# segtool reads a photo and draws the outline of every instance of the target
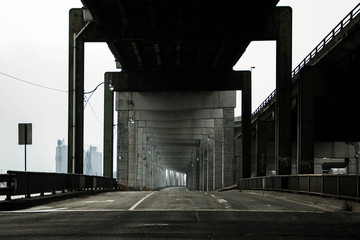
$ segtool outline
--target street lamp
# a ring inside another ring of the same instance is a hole
[[[98,88],[100,86],[106,83],[106,81],[103,82],[99,83],[93,90],[86,92],[84,92],[84,95],[90,94],[90,95],[86,100],[86,102],[84,108],[84,110],[87,104],[90,100],[90,99],[94,93]],[[109,87],[108,85],[110,91],[113,91],[114,89],[114,87],[111,80],[110,79],[109,85]]]

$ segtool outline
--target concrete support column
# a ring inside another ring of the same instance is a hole
[[[138,170],[137,172],[138,167],[137,162],[137,155],[136,134],[136,122],[133,121],[133,119],[136,119],[135,112],[133,111],[129,111],[128,117],[126,120],[128,124],[129,128],[129,152],[128,173],[128,182],[129,186],[135,188],[137,183],[137,176]]]
[[[314,84],[316,77],[317,72],[314,68],[308,67],[302,68],[302,71],[298,83],[298,88],[299,90],[297,106],[298,107],[297,132],[297,143],[298,174],[314,174],[314,88],[315,88]]]
[[[114,96],[113,92],[109,89],[110,79],[105,79],[104,90],[104,135],[103,158],[103,176],[108,177],[113,177],[113,124],[114,114],[113,116],[114,110]]]
[[[268,157],[267,148],[267,143],[269,138],[273,140],[274,130],[274,122],[270,122],[259,121],[258,123],[257,121],[256,142],[256,154],[257,158],[256,165],[256,176],[266,176],[267,162]]]
[[[251,80],[250,73],[248,77],[244,83],[244,84],[242,92],[242,127],[242,152],[243,150],[242,159],[242,178],[247,178],[251,177]]]
[[[242,160],[243,162],[242,153],[243,153],[242,148],[243,144],[242,143],[242,138],[238,138],[240,139],[235,139],[233,144],[234,146],[234,172],[236,181],[241,178],[242,178]]]
[[[151,188],[151,178],[152,166],[151,164],[152,160],[151,149],[151,145],[149,141],[149,139],[147,136],[146,141],[145,149],[146,159],[146,176],[145,183],[148,188]]]
[[[135,126],[136,128],[135,132],[136,136],[136,150],[137,168],[137,175],[136,184],[137,188],[141,188],[144,187],[143,180],[143,173],[144,169],[143,160],[143,147],[142,143],[143,139],[143,128],[139,128],[137,123],[137,121]]]
[[[234,142],[233,138],[234,134],[234,108],[224,108],[224,116],[223,135],[224,133],[223,139],[222,150],[221,148],[222,153],[221,174],[222,178],[221,179],[221,187],[225,187],[236,183],[235,171],[234,164]]]
[[[83,147],[84,143],[83,139],[84,131],[84,113],[83,111],[84,99],[84,41],[81,35],[76,39],[76,46],[74,46],[74,38],[85,25],[83,18],[81,9],[71,9],[69,15],[69,77],[68,122],[68,173],[74,173],[83,174]]]
[[[212,190],[219,189],[222,187],[223,177],[224,173],[223,169],[224,165],[224,158],[223,154],[224,142],[224,118],[219,118],[221,119],[215,119],[214,127],[215,137],[214,142],[215,140],[215,150],[214,167],[212,172],[214,181],[213,182],[213,186]]]
[[[276,83],[276,95],[275,128],[275,145],[276,171],[277,175],[282,175],[291,174],[292,151],[291,136],[291,91],[292,87],[291,82],[292,58],[292,12],[291,8],[277,8],[276,14],[276,18],[277,23],[275,31],[276,31]]]
[[[199,176],[200,178],[199,183],[200,181],[199,186],[201,191],[205,191],[205,149],[206,151],[205,142],[207,140],[200,140],[200,157],[199,161],[200,161],[199,165],[200,165],[199,169],[200,173]]]
[[[129,186],[128,178],[129,178],[128,174],[129,164],[129,128],[128,121],[129,111],[123,111],[125,110],[121,111],[118,111],[118,133],[117,131],[118,137],[118,145],[117,154],[118,152],[117,160],[118,158],[117,165],[117,178],[118,184],[125,186]]]
[[[215,186],[215,170],[216,172],[215,165],[216,160],[215,157],[215,141],[214,136],[210,136],[209,140],[208,141],[208,173],[207,171],[208,177],[208,189],[209,191],[213,191]]]
[[[200,190],[200,181],[201,183],[200,176],[201,171],[200,166],[201,168],[200,161],[200,146],[197,146],[195,152],[196,150],[195,154],[196,170],[196,184],[195,188],[196,190]]]

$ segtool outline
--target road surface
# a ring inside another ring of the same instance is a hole
[[[174,187],[152,192],[110,192],[97,195],[65,200],[31,208],[19,211],[5,212],[0,212],[0,239],[146,239],[309,239],[360,239],[360,217],[359,213],[337,212],[322,206],[312,205],[307,202],[291,200],[283,196],[275,196],[267,194],[253,194],[249,192],[230,191],[226,192],[206,192],[190,191],[184,188]]]

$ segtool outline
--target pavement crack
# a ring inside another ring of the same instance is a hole
[[[198,211],[194,211],[196,219],[197,219],[197,223],[199,223],[200,222],[200,218],[198,214]]]

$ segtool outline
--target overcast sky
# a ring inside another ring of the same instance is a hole
[[[55,151],[58,138],[67,140],[67,126],[68,52],[68,9],[82,7],[80,0],[63,0],[59,1],[39,0],[0,0],[0,115],[0,172],[24,169],[24,146],[18,146],[18,123],[28,122],[33,124],[33,144],[27,148],[28,170],[33,171],[55,171]],[[357,5],[360,0],[281,0],[279,5],[293,7],[293,68]],[[275,88],[275,42],[252,42],[234,69],[239,70],[249,70],[251,66],[255,66],[253,73],[253,111],[257,108],[261,103]],[[113,57],[105,44],[99,43],[87,43],[85,51],[85,90],[89,91],[95,88],[97,84],[103,81],[104,72],[116,70]],[[85,147],[92,145],[97,146],[102,152],[103,87],[95,92],[85,110]],[[28,84],[6,76],[7,74],[22,80],[56,89],[62,91],[57,91]],[[236,116],[241,113],[236,110]]]

